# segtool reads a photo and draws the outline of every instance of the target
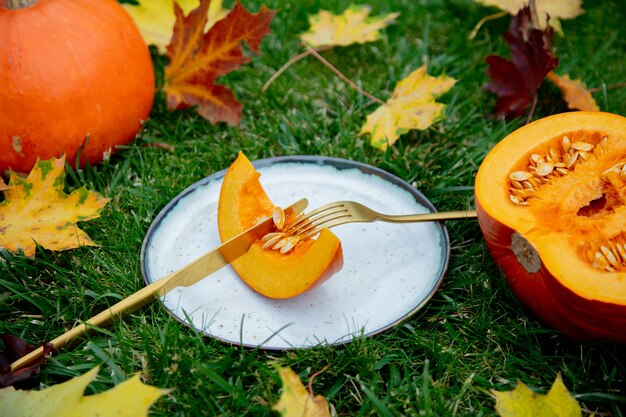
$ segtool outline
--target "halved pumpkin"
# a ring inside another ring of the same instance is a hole
[[[261,241],[255,242],[247,253],[231,263],[240,278],[253,289],[263,295],[273,298],[289,298],[300,294],[322,283],[340,269],[343,264],[342,248],[339,240],[329,229],[323,229],[316,239],[308,239],[297,244],[293,249],[286,253],[268,248],[264,249]],[[254,225],[259,219],[272,216],[275,207],[260,184],[259,179],[260,175],[242,152],[229,168],[222,183],[218,207],[218,227],[221,240],[226,241]]]
[[[508,135],[489,152],[478,171],[475,186],[475,199],[479,223],[487,245],[495,261],[501,268],[511,288],[523,303],[550,325],[570,336],[579,340],[608,339],[626,344],[626,117],[598,112],[575,112],[550,116],[525,126]]]

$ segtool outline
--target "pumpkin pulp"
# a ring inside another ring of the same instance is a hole
[[[299,243],[286,254],[269,248],[263,250],[263,243],[260,239],[252,245],[247,253],[231,263],[232,266],[242,280],[260,294],[273,298],[290,298],[310,289],[325,281],[342,267],[343,261],[341,245],[339,240],[329,229],[323,229],[316,239],[308,239]],[[271,217],[275,207],[262,187],[259,180],[260,175],[242,152],[225,174],[221,189],[218,207],[218,227],[221,240],[226,241],[254,225],[259,219]]]
[[[475,196],[479,222],[486,242],[494,258],[502,269],[517,296],[548,323],[578,339],[610,338],[626,343],[626,207],[626,118],[606,113],[594,112],[577,112],[551,116],[517,130],[501,141],[485,158],[476,177]]]

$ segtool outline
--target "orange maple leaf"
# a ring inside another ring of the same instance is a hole
[[[174,3],[176,20],[171,41],[167,48],[167,52],[170,62],[165,69],[165,92],[167,96],[167,105],[170,110],[196,106],[199,114],[213,123],[223,121],[235,126],[240,122],[242,106],[228,87],[214,84],[217,78],[236,69],[251,60],[250,55],[245,55],[241,43],[245,41],[252,52],[258,53],[260,44],[264,36],[270,32],[269,25],[275,12],[263,6],[257,14],[248,13],[238,0],[227,16],[213,25],[205,34],[204,32],[210,0],[201,0],[199,7],[193,10],[186,17],[178,4]]]

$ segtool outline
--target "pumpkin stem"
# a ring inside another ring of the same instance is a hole
[[[7,8],[12,9],[16,9],[25,8],[33,5],[37,0],[5,0],[5,4]]]

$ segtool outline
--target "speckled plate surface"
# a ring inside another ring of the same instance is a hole
[[[342,225],[333,229],[341,240],[344,253],[344,266],[340,271],[319,287],[291,299],[273,300],[257,294],[238,278],[232,268],[228,266],[188,288],[178,287],[161,299],[164,306],[178,319],[212,337],[234,344],[271,349],[305,348],[318,345],[346,343],[356,337],[373,335],[397,324],[409,317],[427,302],[441,283],[449,261],[449,238],[444,225],[439,223],[394,224],[377,222]],[[336,200],[355,200],[384,213],[403,214],[434,211],[434,207],[424,196],[404,181],[386,172],[371,166],[342,159],[305,156],[266,159],[252,162],[261,175],[261,183],[274,203],[284,207],[305,196],[310,202],[308,210]],[[142,248],[141,265],[145,283],[149,284],[179,268],[220,244],[217,228],[217,209],[220,187],[225,171],[220,171],[190,186],[163,208],[148,231]]]

